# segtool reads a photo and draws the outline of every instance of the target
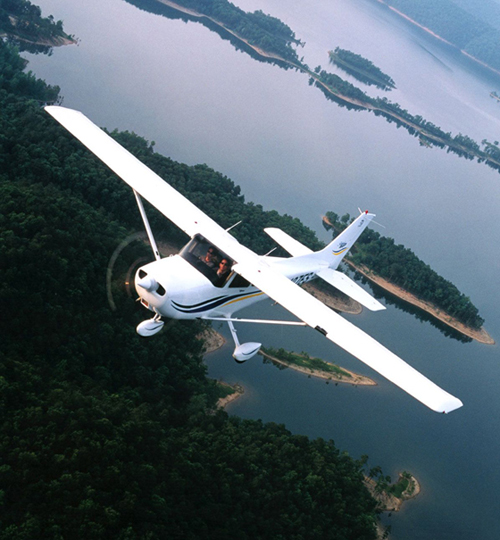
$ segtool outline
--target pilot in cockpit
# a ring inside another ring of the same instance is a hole
[[[215,286],[221,287],[225,282],[230,273],[231,269],[231,263],[228,258],[224,257],[219,264],[219,267],[217,271],[217,277],[214,283]]]

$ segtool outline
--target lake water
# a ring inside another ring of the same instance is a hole
[[[35,74],[60,87],[66,106],[82,110],[99,125],[134,131],[156,142],[157,151],[187,164],[206,163],[239,183],[247,199],[298,217],[326,239],[319,217],[328,210],[355,215],[359,206],[373,210],[386,228],[380,231],[407,246],[469,296],[486,320],[485,328],[498,340],[500,336],[499,295],[500,173],[437,149],[424,148],[404,131],[369,113],[348,111],[330,102],[302,74],[256,61],[201,25],[148,14],[121,0],[87,1],[38,0],[44,12],[64,21],[66,31],[79,37],[80,45],[55,49],[52,57],[26,55]],[[367,453],[370,465],[380,464],[393,478],[402,470],[412,471],[422,483],[423,492],[384,522],[392,524],[394,540],[500,538],[497,456],[500,450],[500,371],[498,347],[459,342],[391,304],[386,311],[347,317],[465,403],[463,408],[447,416],[436,415],[309,329],[240,327],[240,338],[320,356],[377,379],[375,389],[333,385],[263,363],[259,357],[241,366],[231,361],[231,344],[207,357],[210,375],[243,384],[247,393],[228,408],[231,414],[284,423],[291,431],[332,440],[355,457]],[[328,65],[327,51],[338,46],[366,56],[396,81],[397,89],[387,94],[358,84],[371,95],[383,95],[453,134],[461,132],[479,141],[500,139],[500,105],[488,96],[492,90],[500,91],[500,79],[402,20],[373,0],[319,0],[312,5],[304,0],[236,0],[246,10],[260,9],[284,20],[307,45],[298,52],[311,67]],[[280,308],[266,303],[246,312],[247,316],[284,316]]]

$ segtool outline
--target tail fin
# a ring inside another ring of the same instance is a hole
[[[317,252],[317,255],[329,263],[329,267],[333,269],[337,268],[344,257],[364,230],[375,216],[374,214],[371,214],[365,211],[352,222],[349,226],[321,251]]]

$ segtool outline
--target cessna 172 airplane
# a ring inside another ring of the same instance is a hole
[[[319,277],[374,311],[386,308],[345,275],[337,271],[339,263],[375,215],[364,211],[336,238],[322,250],[314,252],[279,229],[272,228],[264,230],[292,256],[288,258],[259,256],[239,243],[235,238],[131,154],[80,112],[57,106],[47,106],[45,110],[59,122],[133,189],[156,260],[139,268],[135,277],[135,287],[141,302],[154,316],[138,325],[137,332],[145,337],[157,334],[165,324],[161,317],[181,319],[201,319],[227,322],[235,343],[234,359],[242,363],[258,352],[260,343],[239,343],[233,322],[308,325],[365,363],[434,411],[448,413],[462,406],[461,401],[439,387],[371,337],[303,290],[300,284]],[[188,235],[191,239],[178,255],[161,258],[140,197],[148,201]],[[252,320],[233,317],[234,313],[266,297],[272,298],[301,320],[299,321]]]

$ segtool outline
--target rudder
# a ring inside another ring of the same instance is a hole
[[[375,214],[370,214],[367,210],[361,214],[341,233],[329,244],[322,250],[316,253],[328,263],[330,268],[335,269],[337,268],[344,257],[348,252],[364,230],[375,216]]]

